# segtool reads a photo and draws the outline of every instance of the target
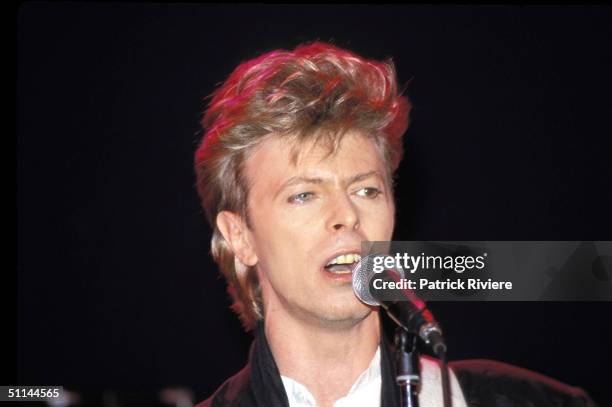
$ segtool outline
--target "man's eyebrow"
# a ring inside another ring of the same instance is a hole
[[[295,185],[304,183],[307,184],[321,184],[325,181],[322,178],[298,176],[294,176],[289,179],[280,187],[275,195],[275,197],[279,195],[282,191],[288,187]],[[349,178],[346,182],[347,185],[362,181],[373,176],[378,176],[382,177],[378,171],[373,170],[368,172],[357,174]]]
[[[378,171],[373,170],[365,173],[358,174],[348,179],[347,184],[348,185],[350,185],[357,182],[362,181],[373,176],[379,176],[384,179]]]
[[[294,176],[287,180],[277,191],[275,197],[279,195],[282,191],[288,187],[299,184],[303,183],[310,184],[319,184],[323,183],[323,179],[319,178],[306,177],[302,176]]]

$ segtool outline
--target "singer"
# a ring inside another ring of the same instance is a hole
[[[321,406],[382,407],[400,406],[390,346],[382,333],[379,309],[362,304],[353,293],[350,273],[361,254],[361,241],[391,241],[395,217],[393,175],[402,157],[402,137],[408,126],[410,103],[399,91],[393,62],[373,61],[328,44],[317,42],[303,45],[291,51],[277,50],[240,64],[214,94],[203,119],[204,137],[195,155],[197,188],[205,214],[213,229],[212,254],[228,284],[234,308],[246,330],[255,333],[248,364],[199,406]],[[455,363],[450,376],[453,406],[594,406],[584,391],[502,363]],[[418,397],[421,406],[442,406],[440,370],[436,359],[421,357],[422,386]]]

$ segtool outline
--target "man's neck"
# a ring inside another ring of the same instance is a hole
[[[377,312],[373,312],[363,320],[352,326],[339,328],[331,326],[308,324],[285,315],[276,314],[265,318],[265,333],[275,360],[281,375],[288,377],[304,385],[314,396],[319,406],[330,406],[338,399],[346,395],[361,373],[366,370],[375,354],[380,340],[380,320]]]

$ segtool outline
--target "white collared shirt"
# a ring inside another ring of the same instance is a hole
[[[369,366],[359,377],[345,396],[335,401],[332,407],[380,407],[382,381],[381,376],[380,345]],[[426,357],[421,357],[421,388],[418,398],[420,407],[442,407],[441,373],[438,363],[433,359]],[[281,376],[282,381],[289,400],[290,407],[317,407],[315,398],[305,386],[289,377]],[[450,377],[452,401],[452,407],[467,407],[465,400],[455,374],[450,369]]]

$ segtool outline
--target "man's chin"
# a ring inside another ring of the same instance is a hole
[[[374,307],[370,307],[358,301],[353,302],[338,304],[334,304],[328,307],[324,310],[319,310],[312,315],[324,326],[330,328],[344,329],[346,328],[353,327],[364,321],[375,309]]]

